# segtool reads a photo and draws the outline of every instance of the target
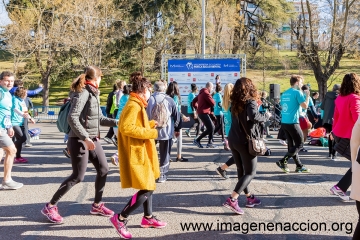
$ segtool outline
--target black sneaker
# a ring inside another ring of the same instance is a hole
[[[225,179],[228,179],[229,177],[228,178],[226,170],[221,169],[221,167],[218,167],[216,170],[216,171],[219,175]]]
[[[71,158],[70,153],[69,153],[67,148],[63,149],[63,151],[64,155],[68,158]]]
[[[194,138],[193,144],[200,148],[203,148],[202,144],[198,141],[195,139]]]
[[[290,171],[288,167],[287,168],[287,164],[285,164],[280,161],[276,162],[276,164],[280,169],[286,173],[289,173]]]
[[[304,148],[301,148],[300,151],[303,152],[308,152],[308,150]]]
[[[176,158],[176,161],[179,162],[188,162],[188,159],[182,157],[180,158]]]
[[[111,140],[113,144],[117,147],[118,147],[117,138],[116,137],[112,137]]]

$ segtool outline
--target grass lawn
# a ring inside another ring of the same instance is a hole
[[[270,56],[270,55],[266,57],[266,61],[265,80],[263,76],[262,63],[257,61],[253,69],[247,68],[247,77],[255,81],[258,89],[262,90],[269,91],[269,83],[280,84],[281,93],[289,88],[289,79],[292,74],[299,74],[304,76],[306,84],[310,84],[312,91],[317,91],[318,89],[317,83],[313,74],[312,70],[305,67],[299,67],[300,62],[295,51],[280,51]],[[340,66],[329,80],[328,85],[330,89],[335,83],[341,83],[343,76],[347,73],[351,72],[360,73],[360,60],[351,58],[344,56],[340,64]],[[61,104],[64,98],[67,98],[72,79],[63,79],[63,80],[52,82],[50,89],[50,105],[57,105]],[[113,71],[105,73],[105,78],[101,83],[100,89],[101,93],[101,105],[105,105],[108,93],[112,91],[112,78],[116,79],[118,75],[118,69]],[[4,51],[0,50],[0,71],[13,69],[12,55]],[[31,89],[35,89],[40,81],[39,73],[28,76],[32,80],[25,83],[25,86]],[[41,96],[33,99],[34,104],[38,105],[42,105],[42,100]],[[284,66],[284,62],[288,63],[286,70]],[[24,67],[23,63],[20,67]],[[150,79],[154,79],[151,75]]]

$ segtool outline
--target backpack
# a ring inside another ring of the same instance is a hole
[[[58,118],[56,122],[58,130],[63,133],[67,134],[69,133],[71,129],[69,124],[68,123],[67,119],[71,106],[71,101],[69,101],[62,105],[58,114]]]
[[[317,146],[322,146],[322,144],[319,138],[313,138],[315,139],[311,139],[308,144],[310,145]]]
[[[155,104],[152,110],[151,109],[151,114],[152,120],[158,121],[157,122],[157,128],[163,128],[167,127],[167,124],[169,116],[168,115],[168,111],[165,105],[164,101],[166,97],[166,95],[163,100],[160,102],[156,102],[156,98],[154,96]]]
[[[320,127],[318,128],[313,131],[309,133],[309,136],[313,138],[318,138],[325,137],[326,133],[326,129],[322,127]]]

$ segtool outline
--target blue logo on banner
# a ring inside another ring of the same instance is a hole
[[[187,60],[168,60],[168,72],[240,72],[241,66],[241,59],[189,59]]]

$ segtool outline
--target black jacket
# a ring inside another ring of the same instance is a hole
[[[324,109],[323,120],[323,124],[327,123],[332,125],[333,123],[333,118],[335,106],[335,101],[338,95],[338,93],[333,91],[331,92],[327,92],[323,101],[320,107],[323,111]]]
[[[258,109],[256,101],[252,100],[248,101],[245,107],[245,110],[236,116],[232,112],[232,122],[228,137],[229,143],[234,144],[247,144],[247,137],[246,139],[247,134],[253,133],[260,130],[260,124],[264,122],[268,121],[269,118],[265,114],[261,114]],[[246,134],[241,124],[242,123],[246,129]]]

